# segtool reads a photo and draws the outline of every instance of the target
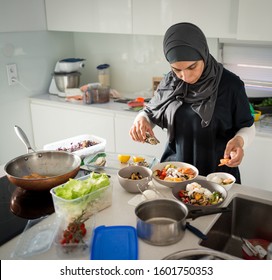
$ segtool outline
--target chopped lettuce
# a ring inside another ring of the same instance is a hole
[[[55,195],[64,199],[70,200],[78,198],[95,191],[99,189],[107,186],[110,185],[110,181],[108,176],[104,173],[99,174],[97,173],[91,172],[89,178],[88,178],[84,180],[71,179],[70,178],[68,182],[61,186],[55,189]]]

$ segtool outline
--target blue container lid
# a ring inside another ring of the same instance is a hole
[[[138,260],[138,244],[137,233],[135,228],[131,226],[100,226],[95,228],[92,242],[91,253],[91,260]]]
[[[102,65],[98,65],[97,68],[99,70],[101,70],[109,68],[111,66],[108,64],[100,64]]]
[[[78,62],[85,61],[85,59],[77,58],[65,58],[67,59],[63,59],[58,62],[72,63]]]

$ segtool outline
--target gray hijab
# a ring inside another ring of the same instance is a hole
[[[205,35],[198,27],[190,23],[179,23],[170,27],[166,32],[164,37],[163,46],[165,56],[169,63],[180,61],[191,61],[204,60],[204,70],[199,80],[194,84],[189,84],[178,78],[173,71],[169,72],[161,83],[156,94],[150,101],[145,110],[152,121],[163,128],[167,128],[170,135],[170,142],[173,138],[173,121],[175,112],[184,102],[188,103],[192,103],[191,108],[200,116],[202,128],[208,126],[212,117],[217,96],[218,87],[221,77],[223,69],[222,64],[218,63],[209,52],[209,50]]]

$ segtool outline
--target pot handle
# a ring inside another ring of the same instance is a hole
[[[187,217],[188,218],[192,218],[193,220],[199,217],[209,215],[220,213],[231,212],[232,210],[231,208],[225,207],[217,207],[219,208],[205,209],[194,209],[189,211]]]
[[[27,149],[28,153],[32,152],[36,152],[35,151],[31,146],[29,141],[25,133],[19,126],[15,125],[14,128],[15,132],[19,138],[25,145]]]
[[[198,237],[202,239],[202,240],[206,240],[208,239],[207,235],[206,235],[198,229],[190,224],[189,222],[186,222],[186,228]]]

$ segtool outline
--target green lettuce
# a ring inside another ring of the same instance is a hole
[[[71,179],[70,178],[68,182],[57,188],[54,191],[56,195],[57,196],[67,200],[70,200],[85,196],[86,195],[99,189],[107,186],[110,185],[110,181],[108,176],[104,173],[99,174],[97,173],[92,172],[88,178],[84,180]]]

